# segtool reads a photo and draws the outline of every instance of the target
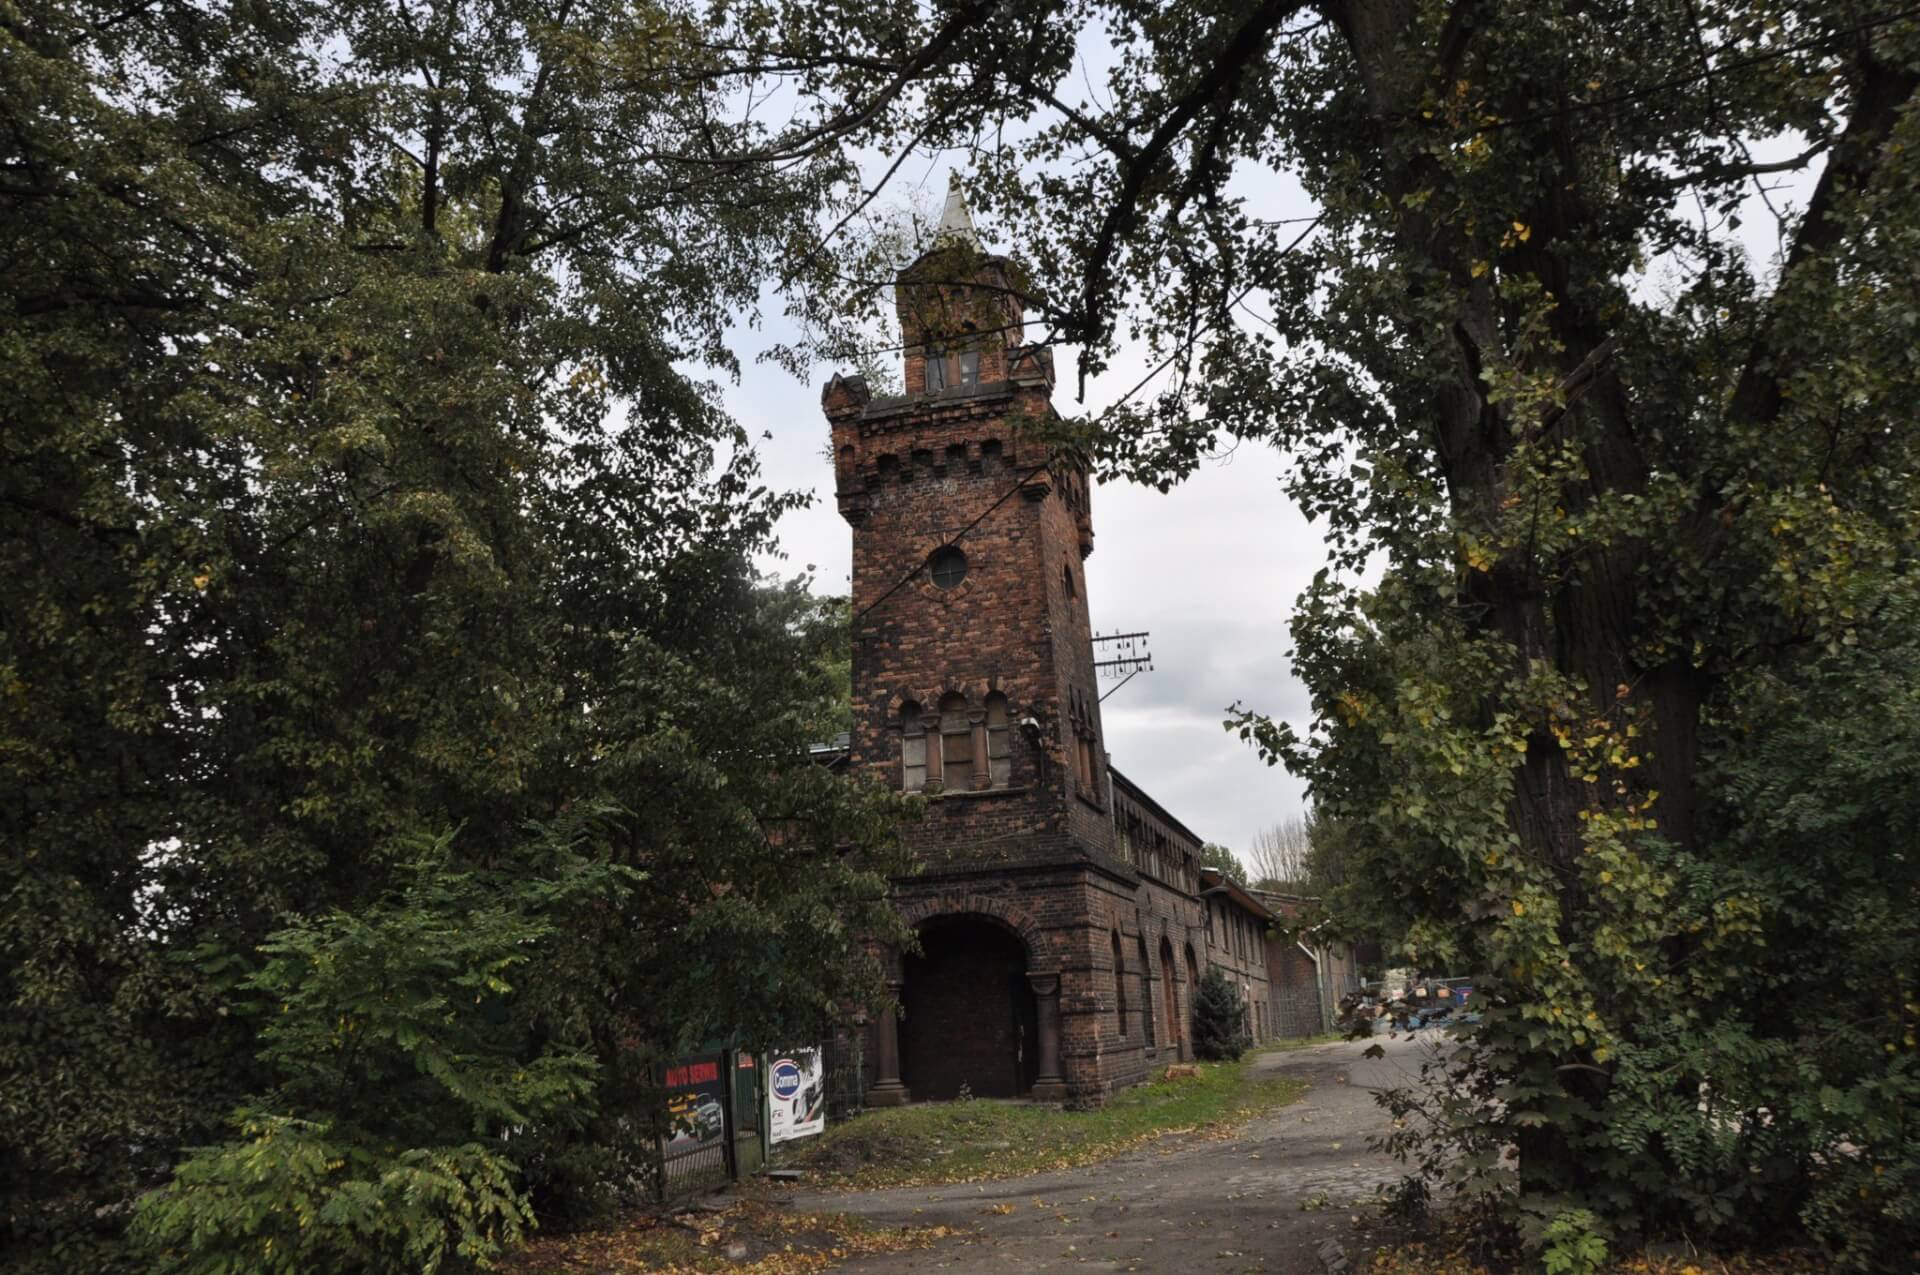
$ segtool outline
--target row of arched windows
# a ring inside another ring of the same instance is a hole
[[[1178,1000],[1175,989],[1174,951],[1170,940],[1163,935],[1160,947],[1160,998],[1165,1024],[1164,1043],[1178,1046],[1186,1035],[1179,1018]],[[1138,977],[1140,981],[1142,1043],[1151,1050],[1162,1043],[1162,1034],[1156,1030],[1155,994],[1147,940],[1144,934],[1138,937]],[[1116,995],[1115,1006],[1117,1033],[1124,1040],[1127,1034],[1128,982],[1121,934],[1117,928],[1111,932],[1112,955]],[[1189,996],[1197,994],[1200,969],[1190,942],[1184,949],[1190,987]]]
[[[934,712],[926,712],[917,701],[905,701],[900,710],[903,788],[910,793],[984,789],[1009,786],[1011,779],[1011,750],[1008,732],[1009,714],[1006,696],[993,691],[977,707],[965,695],[955,692],[943,696]]]

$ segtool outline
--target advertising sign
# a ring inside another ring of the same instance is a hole
[[[669,1131],[667,1152],[671,1157],[722,1141],[727,1133],[722,1093],[724,1081],[718,1056],[707,1056],[680,1061],[666,1068],[664,1080],[668,1090],[667,1103]]]
[[[820,1050],[804,1049],[774,1056],[768,1075],[771,1115],[769,1138],[774,1144],[819,1134],[825,1130],[824,1079]]]

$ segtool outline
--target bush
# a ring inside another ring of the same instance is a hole
[[[419,844],[409,886],[390,902],[282,930],[263,947],[268,961],[242,984],[243,1009],[263,1020],[261,1059],[277,1082],[266,1096],[237,1116],[235,1139],[191,1153],[166,1186],[141,1199],[135,1225],[162,1270],[190,1275],[239,1275],[243,1272],[436,1272],[447,1260],[483,1265],[533,1223],[533,1208],[515,1152],[539,1142],[530,1133],[589,1112],[595,1062],[584,1050],[531,1033],[510,975],[531,962],[554,959],[551,911],[617,897],[627,878],[615,868],[568,859],[569,838],[538,838],[560,883],[533,875],[491,879],[451,869],[447,836]]]
[[[480,1144],[391,1151],[324,1124],[255,1112],[241,1120],[242,1140],[201,1151],[180,1167],[172,1184],[142,1203],[140,1226],[157,1250],[161,1270],[199,1275],[300,1275],[303,1271],[436,1273],[450,1256],[479,1265],[521,1237],[533,1218],[515,1184],[515,1165]]]
[[[1251,1042],[1244,1031],[1245,1005],[1239,990],[1218,967],[1209,967],[1202,978],[1194,1009],[1193,1041],[1197,1057],[1209,1060],[1238,1060]]]

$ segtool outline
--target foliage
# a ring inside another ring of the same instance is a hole
[[[237,1116],[238,1139],[198,1151],[177,1168],[171,1183],[139,1201],[138,1220],[167,1269],[216,1275],[246,1271],[437,1269],[451,1255],[468,1262],[490,1257],[533,1222],[514,1156],[551,1139],[538,1130],[580,1127],[591,1110],[595,1061],[587,1049],[543,1036],[534,1012],[515,1020],[514,978],[537,961],[557,976],[568,964],[563,922],[577,908],[618,907],[624,894],[645,884],[643,874],[582,854],[583,837],[551,833],[532,843],[544,851],[509,878],[454,870],[448,835],[418,846],[398,896],[354,912],[338,911],[272,936],[260,948],[265,962],[236,989],[232,1010],[256,1022],[273,1088]]]
[[[1296,612],[1294,660],[1314,699],[1305,734],[1243,709],[1230,725],[1310,781],[1315,808],[1350,838],[1335,910],[1406,936],[1401,960],[1474,971],[1483,1012],[1462,1106],[1442,1126],[1508,1224],[1586,1208],[1614,1235],[1680,1234],[1730,1243],[1815,1235],[1861,1270],[1897,1266],[1920,1242],[1912,1215],[1914,1074],[1920,1011],[1920,889],[1912,700],[1920,507],[1912,262],[1920,245],[1920,19],[1833,0],[1519,4],[1500,0],[1381,0],[1179,7],[1110,0],[1072,13],[1120,44],[1100,85],[1084,84],[1057,5],[956,6],[919,95],[878,102],[908,139],[927,121],[995,120],[973,151],[975,205],[1009,230],[1052,332],[1083,347],[1083,382],[1136,340],[1161,378],[1105,413],[1060,425],[1113,475],[1168,486],[1202,463],[1221,432],[1279,447],[1293,460],[1287,491],[1331,536],[1331,562]],[[1291,223],[1264,200],[1293,182],[1315,203],[1315,217]],[[1483,1143],[1518,1151],[1512,1166],[1476,1159]]]
[[[1246,1031],[1246,1007],[1239,989],[1218,966],[1209,965],[1201,978],[1193,1006],[1193,1047],[1198,1058],[1213,1060],[1238,1060],[1251,1043]]]
[[[1608,1247],[1604,1236],[1598,1233],[1599,1220],[1591,1210],[1571,1209],[1559,1213],[1544,1227],[1540,1254],[1541,1266],[1546,1275],[1595,1275],[1607,1261]]]
[[[223,1275],[263,1272],[402,1270],[437,1272],[446,1262],[487,1261],[533,1223],[510,1162],[474,1143],[382,1154],[341,1142],[329,1126],[250,1112],[238,1122],[243,1141],[197,1155],[180,1166],[165,1198],[142,1207],[161,1270]]]
[[[1202,846],[1199,858],[1199,866],[1220,872],[1223,876],[1244,888],[1249,885],[1247,869],[1237,856],[1227,847],[1214,843],[1207,843]]]
[[[852,682],[851,601],[846,597],[821,598],[811,592],[806,578],[797,578],[782,584],[769,586],[765,594],[768,605],[774,608],[788,628],[804,641],[809,649],[807,656],[822,681],[822,698],[817,708],[817,720],[812,727],[816,741],[830,744],[835,736],[853,729]]]
[[[906,866],[892,833],[898,802],[827,776],[805,758],[836,692],[820,631],[748,568],[793,498],[764,489],[748,441],[688,369],[731,366],[728,326],[758,303],[775,257],[808,238],[846,168],[831,150],[777,165],[702,163],[697,152],[754,145],[761,126],[724,109],[738,81],[713,49],[750,45],[677,6],[582,3],[144,5],[55,0],[1,8],[0,381],[9,408],[0,457],[0,1099],[0,1266],[46,1271],[151,1269],[124,1240],[133,1200],[174,1180],[148,1208],[150,1234],[183,1261],[255,1263],[286,1221],[275,1192],[310,1193],[317,1225],[275,1247],[415,1267],[442,1253],[478,1256],[528,1217],[599,1210],[647,1134],[622,1115],[640,1109],[654,1059],[720,1033],[778,1039],[877,989],[862,939],[892,933],[884,877]],[[489,969],[508,988],[456,1006],[455,989]],[[395,999],[371,1001],[385,947],[389,947]],[[551,830],[595,813],[560,849]],[[499,995],[507,1025],[475,1019]],[[793,253],[796,287],[820,267]],[[280,994],[284,1019],[250,1012]]]

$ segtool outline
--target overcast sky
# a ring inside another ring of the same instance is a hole
[[[1280,767],[1267,767],[1249,747],[1223,729],[1226,708],[1236,700],[1304,726],[1308,700],[1289,663],[1287,621],[1294,600],[1325,560],[1321,538],[1280,490],[1281,458],[1270,450],[1246,444],[1166,494],[1124,482],[1099,486],[1092,499],[1096,549],[1086,565],[1086,584],[1095,631],[1150,630],[1154,669],[1117,690],[1101,709],[1113,763],[1201,836],[1245,854],[1257,829],[1305,809],[1301,785]],[[756,439],[770,485],[814,492],[812,508],[787,516],[778,530],[789,561],[765,565],[790,576],[811,563],[823,591],[847,592],[851,548],[850,529],[835,510],[819,394],[829,371],[805,386],[769,363],[749,362],[739,385],[725,388],[726,405]],[[1088,408],[1098,409],[1130,390],[1146,371],[1139,358],[1124,358],[1088,389]],[[901,199],[937,209],[947,186],[946,168],[939,166],[907,182]],[[771,319],[762,330],[741,330],[743,360],[794,334]],[[1311,214],[1298,192],[1275,185],[1266,216]],[[1073,412],[1073,350],[1061,348],[1056,403]],[[1003,247],[990,224],[978,226],[989,248]]]

